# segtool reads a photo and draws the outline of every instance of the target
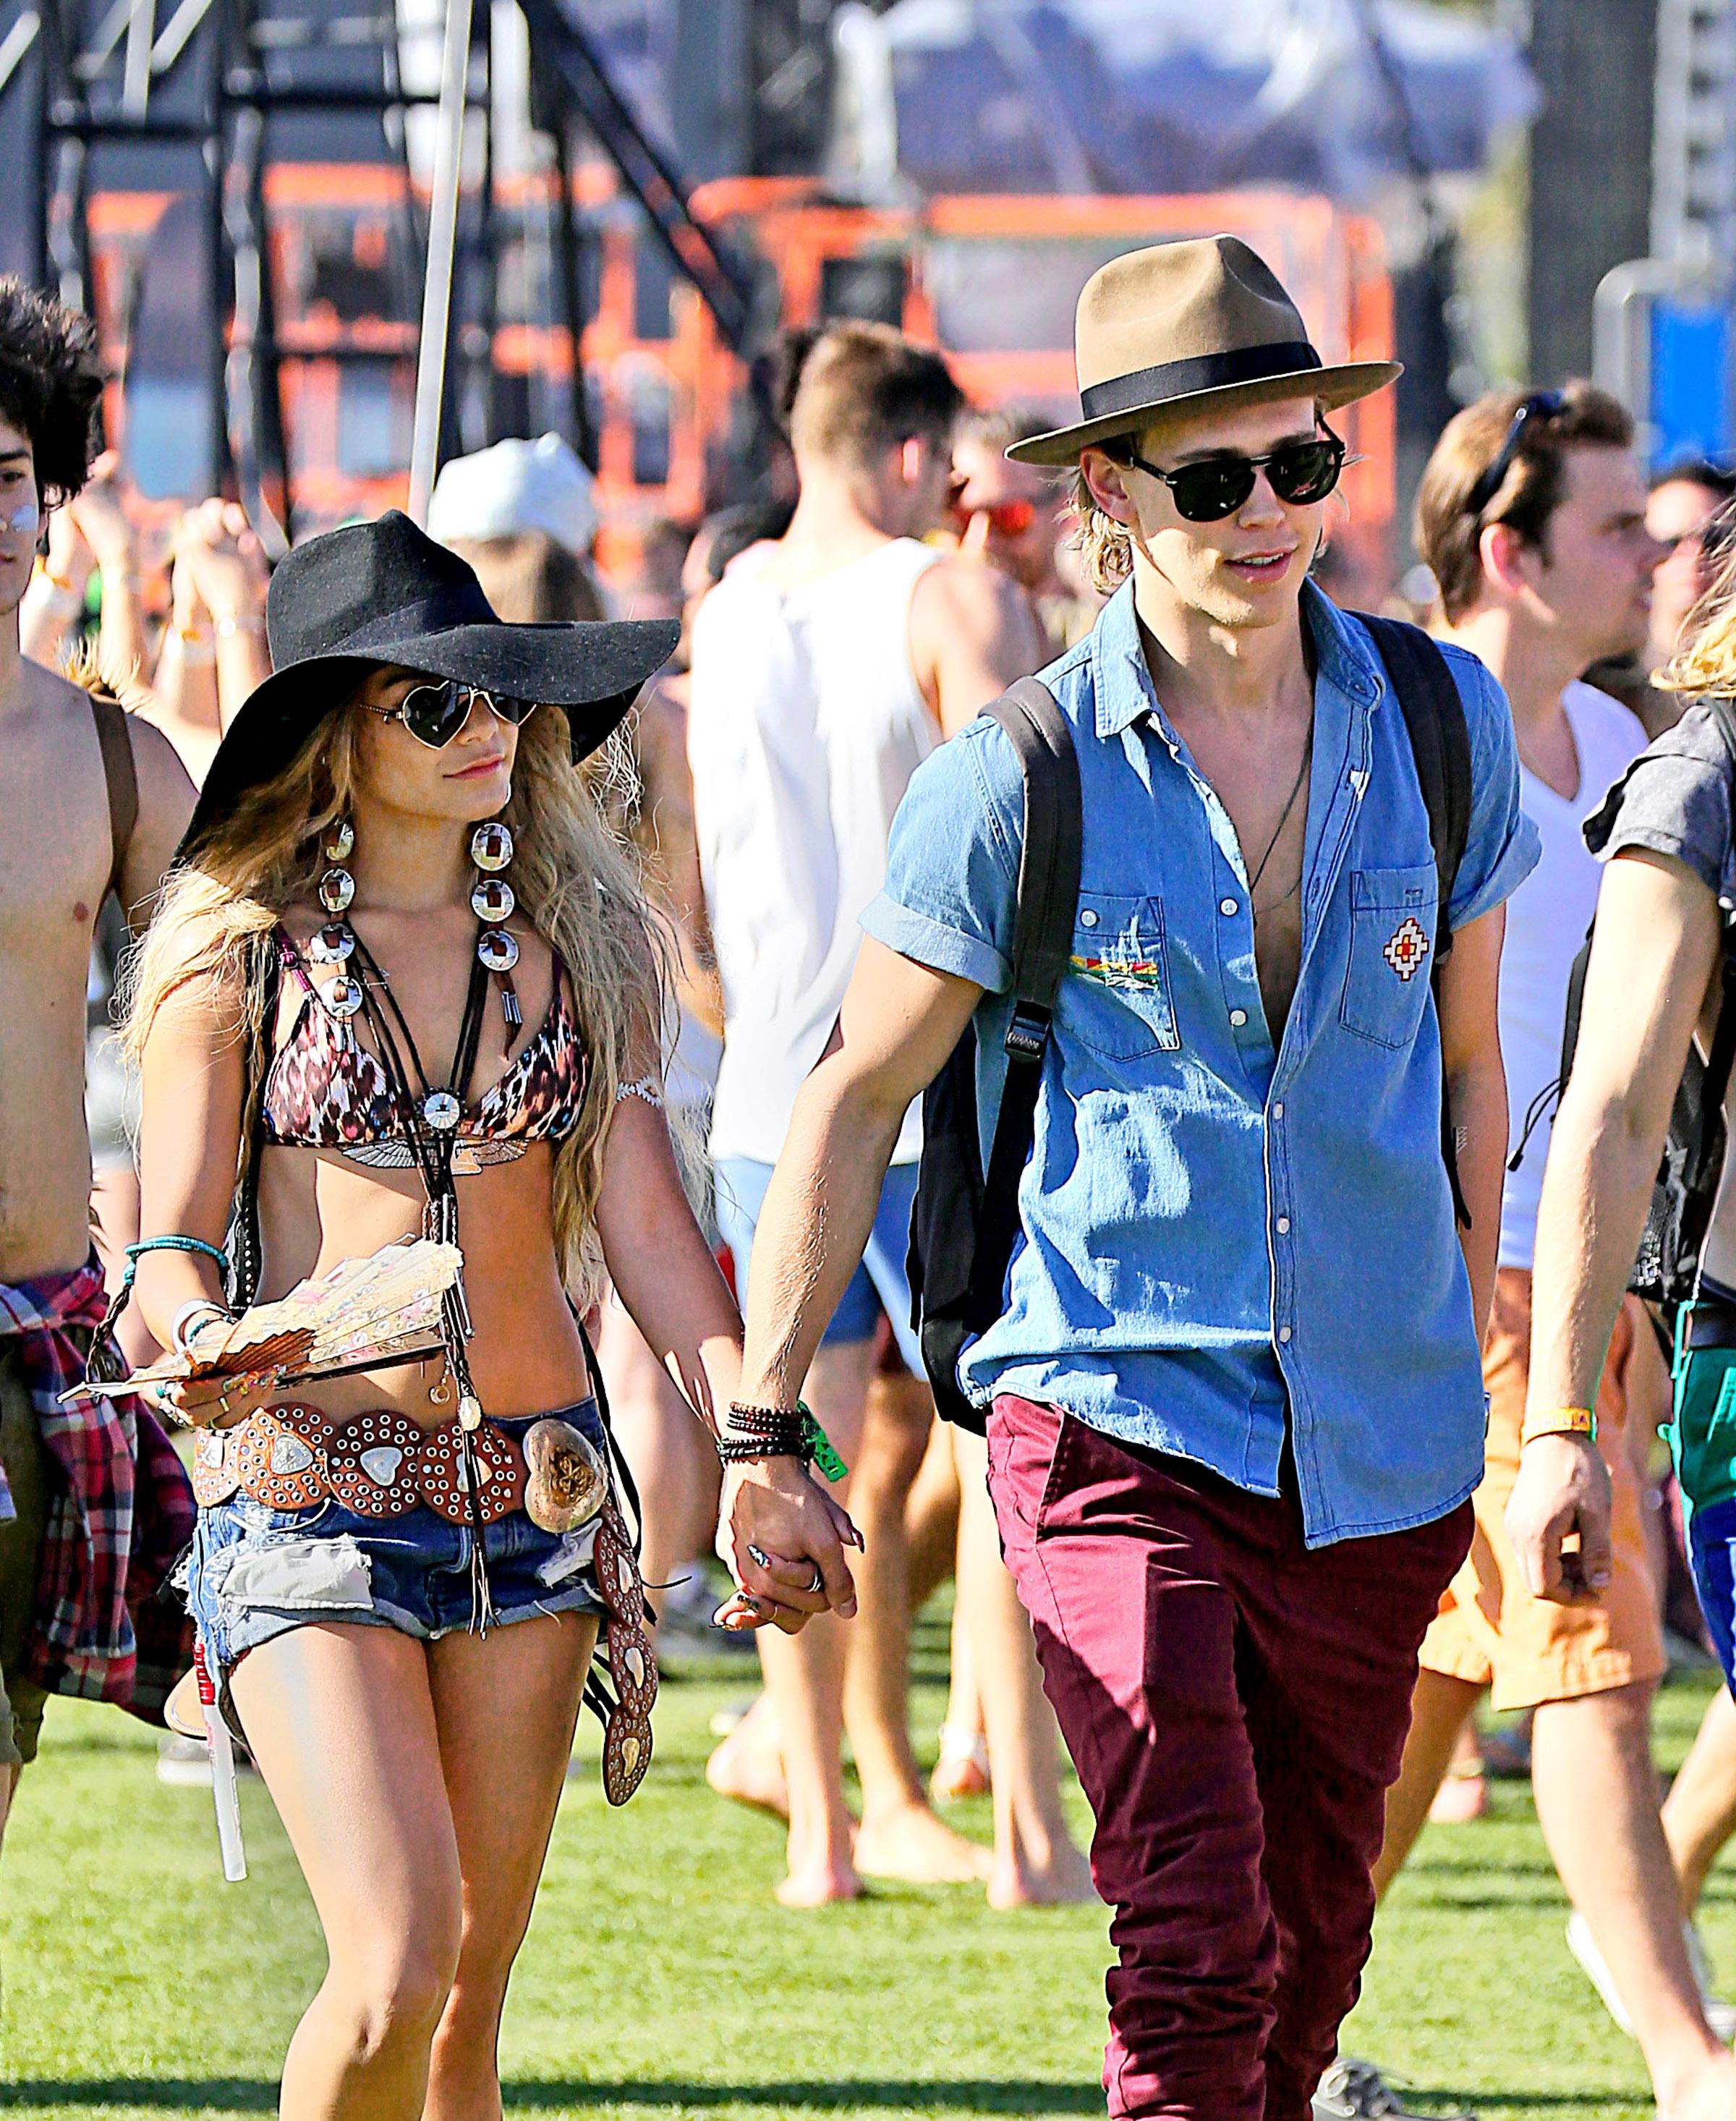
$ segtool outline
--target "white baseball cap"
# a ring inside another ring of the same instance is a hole
[[[533,441],[508,439],[481,451],[449,461],[440,471],[431,499],[426,532],[439,542],[489,539],[540,531],[581,557],[588,557],[598,524],[592,476],[565,440],[551,431]]]

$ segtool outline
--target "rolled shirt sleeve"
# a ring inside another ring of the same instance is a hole
[[[1465,711],[1472,758],[1472,808],[1467,837],[1449,906],[1449,928],[1457,931],[1506,902],[1537,865],[1542,853],[1538,829],[1522,809],[1520,764],[1511,711],[1505,692],[1480,660],[1461,648],[1443,643]]]
[[[997,723],[983,717],[929,756],[914,775],[891,825],[885,887],[861,917],[864,931],[901,955],[998,993],[1009,989],[1023,803],[1022,779],[1012,744]]]

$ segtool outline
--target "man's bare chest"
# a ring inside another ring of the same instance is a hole
[[[81,989],[91,932],[111,870],[113,849],[106,790],[94,730],[86,744],[77,740],[82,734],[63,725],[55,730],[27,732],[10,744],[0,785],[0,953],[14,969],[21,959],[43,969],[60,962],[75,965]]]

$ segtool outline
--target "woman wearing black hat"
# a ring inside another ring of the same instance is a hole
[[[509,1971],[528,1920],[601,1621],[608,1647],[604,1787],[624,1802],[648,1760],[656,1677],[641,1629],[642,1595],[568,1291],[602,1261],[641,1330],[712,1427],[738,1382],[739,1321],[681,1190],[660,1104],[663,950],[626,859],[593,807],[574,763],[604,741],[673,644],[673,625],[503,626],[465,565],[393,515],[304,546],[278,570],[268,608],[275,674],[243,709],[219,750],[134,976],[127,1033],[144,1076],[138,1301],[162,1342],[188,1350],[226,1331],[227,1303],[279,1298],[302,1278],[418,1234],[458,1244],[463,1275],[443,1312],[441,1356],[266,1395],[184,1385],[171,1396],[200,1429],[189,1597],[212,1676],[235,1710],[296,1850],[325,1928],[331,1970],[290,2046],[281,2105],[286,2117],[499,2112],[494,2049]],[[849,1522],[807,1478],[800,1447],[780,1434],[736,1442],[727,1497],[744,1586],[731,1624],[798,1626],[810,1611],[852,1604],[840,1541]]]

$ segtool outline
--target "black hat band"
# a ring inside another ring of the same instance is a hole
[[[1305,340],[1235,349],[1149,366],[1081,389],[1081,416],[1085,422],[1147,408],[1203,392],[1323,367],[1315,347]]]

